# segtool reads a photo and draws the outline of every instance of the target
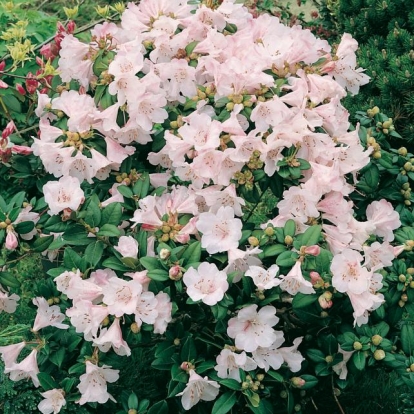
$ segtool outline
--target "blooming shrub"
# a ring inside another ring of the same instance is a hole
[[[413,385],[411,308],[414,268],[411,263],[414,234],[407,195],[413,166],[393,167],[405,157],[413,157],[405,150],[387,160],[381,149],[380,113],[361,116],[361,127],[352,129],[340,100],[369,80],[355,61],[356,42],[347,33],[333,52],[328,43],[298,26],[288,27],[269,15],[254,17],[240,4],[230,1],[189,4],[183,1],[143,0],[138,6],[130,2],[118,25],[108,22],[94,26],[88,40],[81,40],[68,31],[61,36],[59,58],[54,60],[57,72],[47,90],[38,90],[39,135],[23,145],[20,153],[3,162],[17,186],[10,197],[0,198],[0,239],[3,243],[0,309],[13,313],[19,301],[19,287],[8,270],[24,255],[41,253],[49,267],[31,299],[38,312],[32,326],[22,328],[0,348],[6,372],[15,381],[29,377],[45,399],[37,406],[42,413],[58,413],[71,403],[92,407],[117,401],[111,388],[121,374],[119,361],[130,356],[134,347],[154,347],[154,368],[168,372],[164,401],[139,401],[132,392],[121,411],[157,413],[175,412],[251,412],[302,411],[303,393],[328,378],[341,389],[354,380],[367,365],[383,364],[401,373],[401,381]],[[261,200],[271,192],[278,200],[267,220],[257,225],[248,219]],[[389,174],[396,174],[404,187],[404,200],[391,189]],[[10,130],[2,136],[5,143],[14,138]]]

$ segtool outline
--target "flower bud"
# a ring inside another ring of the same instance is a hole
[[[304,253],[307,254],[314,256],[318,256],[320,253],[320,247],[317,245],[311,245],[313,246],[308,246],[304,249]]]
[[[288,235],[284,238],[284,241],[286,245],[290,245],[293,243],[293,239],[292,236]]]
[[[363,345],[358,341],[355,341],[353,344],[353,346],[354,350],[358,351],[362,349]]]
[[[377,334],[377,335],[372,336],[371,340],[373,345],[377,346],[381,343],[383,338],[381,337],[383,336],[381,336]]]
[[[259,241],[257,237],[252,236],[248,238],[248,240],[249,244],[253,247],[255,247],[259,245]]]
[[[399,282],[400,282],[404,283],[406,280],[406,276],[404,274],[400,274],[398,278]]]
[[[265,235],[270,237],[274,235],[274,228],[269,226],[270,227],[267,227],[264,231]]]
[[[334,359],[332,355],[329,355],[325,357],[325,361],[329,364],[332,363]]]
[[[141,329],[140,328],[136,322],[135,322],[131,324],[130,327],[131,332],[135,334],[139,333]]]
[[[21,84],[17,83],[15,86],[18,93],[23,96],[26,94],[26,90],[24,88]]]
[[[179,346],[181,344],[181,340],[179,338],[175,338],[173,342],[173,343],[175,346]]]
[[[177,281],[181,279],[182,277],[182,270],[180,266],[179,265],[175,265],[169,269],[169,278],[172,280]]]
[[[378,361],[383,360],[386,356],[385,351],[381,349],[377,349],[374,353],[374,359]]]
[[[14,231],[12,230],[8,230],[7,233],[5,244],[5,248],[8,250],[15,250],[18,246],[18,240],[16,235]]]
[[[169,258],[171,253],[169,249],[167,249],[163,248],[162,250],[161,248],[159,255],[160,259],[165,260]]]
[[[297,388],[301,388],[306,382],[303,378],[299,377],[292,377],[291,380],[292,385]]]
[[[314,287],[316,284],[320,284],[323,283],[323,280],[318,272],[314,271],[311,271],[310,274],[311,282]]]
[[[257,378],[258,381],[263,381],[265,376],[264,374],[257,374],[256,378]]]
[[[410,371],[413,372],[414,372],[414,363],[410,365]]]
[[[6,64],[6,63],[4,60],[0,62],[0,71],[4,71]]]
[[[138,413],[136,409],[129,409],[128,412],[128,414],[138,414]]]

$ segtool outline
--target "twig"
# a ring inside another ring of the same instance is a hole
[[[338,405],[339,411],[340,409],[341,414],[346,414],[341,405],[335,393],[334,382],[333,375],[331,376],[332,386],[332,390],[333,396],[337,405]]]

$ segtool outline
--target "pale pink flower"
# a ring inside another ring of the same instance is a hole
[[[340,362],[332,366],[333,371],[339,376],[339,379],[344,380],[346,379],[348,372],[347,366],[346,365],[355,351],[344,351],[339,345],[338,349],[338,353],[342,354],[344,359]]]
[[[76,178],[68,176],[64,176],[58,181],[48,181],[43,187],[43,191],[45,199],[49,206],[48,214],[55,215],[68,208],[75,211],[77,210],[84,200],[84,194],[80,186],[79,180]]]
[[[17,305],[17,301],[21,298],[16,294],[14,294],[8,295],[7,292],[3,292],[0,288],[0,314],[3,310],[7,313],[13,313],[16,311]]]
[[[376,309],[384,303],[384,296],[379,293],[375,294],[368,290],[358,294],[351,292],[347,292],[353,308],[354,310],[353,317],[354,315],[354,325],[362,326],[368,322],[368,312]]]
[[[36,316],[32,330],[36,332],[45,327],[51,326],[55,327],[59,329],[68,329],[69,325],[62,323],[65,318],[65,314],[61,313],[60,308],[56,305],[50,306],[44,297],[35,297],[32,302],[38,307]]]
[[[279,285],[282,281],[276,277],[276,276],[280,268],[276,265],[273,265],[267,269],[259,266],[250,266],[248,270],[246,271],[245,276],[251,277],[254,283],[259,290],[267,290]]]
[[[147,291],[141,294],[138,299],[137,304],[134,311],[135,313],[135,320],[139,327],[143,322],[152,325],[157,321],[158,317],[159,306],[158,305],[158,301],[153,292]]]
[[[283,356],[284,361],[288,366],[292,372],[298,372],[301,368],[301,363],[306,359],[302,355],[297,348],[301,343],[304,337],[298,337],[293,340],[293,346],[287,347],[279,348],[278,352]]]
[[[43,414],[58,414],[62,407],[66,405],[66,401],[64,397],[64,392],[60,389],[53,389],[47,391],[43,393],[40,393],[45,399],[41,401],[38,405],[39,411]]]
[[[123,256],[121,257],[129,257],[136,258],[138,254],[138,243],[134,237],[130,236],[121,236],[118,241],[118,245],[113,247]]]
[[[240,281],[244,273],[248,270],[249,266],[261,266],[262,264],[261,260],[256,256],[263,251],[257,247],[253,248],[244,250],[238,249],[232,249],[228,251],[228,264],[224,270],[228,274],[232,273],[234,275],[233,279],[233,283]]]
[[[241,237],[242,224],[241,220],[234,218],[234,208],[227,206],[225,207],[220,207],[216,214],[206,212],[199,215],[196,225],[197,229],[203,233],[201,239],[202,247],[206,249],[208,253],[213,254],[218,252],[222,252],[237,248]]]
[[[25,342],[19,342],[21,343],[11,344],[13,345],[0,346],[0,352],[6,369],[9,369],[12,365],[16,364],[17,359],[20,354],[20,353],[24,348],[26,344]]]
[[[292,295],[296,295],[299,292],[304,294],[308,294],[315,293],[315,291],[312,286],[312,283],[304,278],[302,273],[301,266],[301,262],[297,261],[290,271],[289,271],[287,275],[281,275],[282,282],[280,284],[280,288],[285,291],[286,291]]]
[[[320,198],[318,194],[312,193],[305,188],[295,186],[291,186],[289,189],[283,192],[283,199],[278,203],[279,213],[280,215],[284,215],[291,214],[295,217],[307,220],[310,217],[317,218],[320,214],[316,206]]]
[[[110,399],[115,402],[117,401],[107,391],[107,382],[112,383],[118,380],[119,376],[119,370],[115,370],[108,366],[104,365],[100,367],[86,360],[86,373],[80,376],[80,383],[77,387],[82,395],[82,396],[78,403],[82,405],[88,402],[97,402],[101,404],[105,403]]]
[[[334,255],[330,268],[333,275],[332,280],[332,285],[340,292],[352,293],[358,295],[368,291],[370,281],[372,273],[362,266],[361,263],[363,259],[362,255],[357,251],[349,249],[344,249],[341,254]]]
[[[9,373],[11,381],[18,381],[27,378],[31,378],[34,385],[37,388],[40,384],[37,375],[39,371],[37,363],[37,349],[33,349],[31,353],[24,359],[19,363],[12,364],[9,368],[5,368],[4,373]]]
[[[215,381],[208,380],[207,376],[203,378],[199,375],[193,370],[190,370],[190,376],[188,382],[184,391],[176,395],[182,397],[181,402],[185,410],[189,410],[201,400],[206,401],[212,401],[216,398],[219,393],[220,385]]]
[[[108,310],[106,306],[94,305],[90,301],[80,300],[75,302],[73,307],[66,310],[66,315],[71,318],[71,323],[75,328],[77,333],[83,333],[85,340],[90,341],[97,336],[98,329],[100,328],[102,322],[109,314]]]
[[[277,370],[281,367],[284,361],[283,357],[279,352],[279,347],[283,344],[284,340],[284,335],[282,331],[275,331],[276,338],[270,346],[266,347],[259,347],[254,351],[252,352],[252,356],[258,367],[263,369],[267,372],[271,368]]]
[[[363,245],[364,255],[364,264],[368,269],[372,271],[376,271],[385,267],[391,266],[393,261],[395,257],[394,251],[394,247],[387,242],[383,243],[375,242],[369,246]]]
[[[168,323],[172,321],[172,305],[171,300],[168,294],[163,292],[159,292],[155,297],[157,303],[156,310],[158,314],[154,322],[154,333],[160,334],[164,334],[167,328]]]
[[[124,356],[131,356],[131,351],[128,345],[122,336],[122,331],[120,325],[120,318],[115,318],[112,324],[109,329],[105,328],[101,329],[99,337],[93,340],[93,344],[98,346],[99,349],[103,352],[107,352],[112,347],[114,351],[117,355]]]
[[[265,306],[257,313],[257,305],[253,304],[243,308],[239,311],[237,317],[231,318],[228,322],[227,334],[231,337],[235,339],[235,344],[237,348],[250,352],[255,351],[259,346],[264,347],[268,347],[276,340],[277,336],[272,326],[276,325],[280,319],[276,315],[276,309],[272,306]]]
[[[196,270],[192,266],[186,271],[183,277],[183,281],[187,288],[186,292],[193,301],[198,301],[200,300],[207,305],[212,306],[216,304],[222,300],[229,286],[227,280],[227,274],[223,271],[219,271],[216,265],[212,263],[202,262]]]
[[[244,351],[240,353],[233,352],[228,348],[222,350],[216,359],[217,364],[214,368],[217,372],[218,377],[225,379],[226,378],[230,378],[235,380],[241,383],[241,379],[239,369],[246,371],[250,371],[257,368],[257,363],[250,357],[248,357]]]
[[[140,282],[136,280],[125,280],[117,277],[109,278],[108,284],[105,285],[102,290],[103,295],[103,301],[107,306],[108,312],[119,318],[125,314],[133,314],[138,303],[142,290],[142,286]]]
[[[366,210],[367,219],[375,225],[375,229],[374,234],[380,236],[378,237],[383,237],[384,241],[394,241],[394,236],[393,231],[401,226],[401,222],[397,211],[395,211],[391,203],[384,199],[379,200],[381,201],[375,201],[370,204]]]

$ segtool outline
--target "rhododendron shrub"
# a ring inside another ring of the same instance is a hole
[[[182,412],[271,412],[276,405],[291,413],[295,399],[306,405],[303,392],[328,379],[338,388],[353,382],[366,365],[381,364],[401,372],[402,381],[412,385],[410,373],[412,337],[409,302],[413,299],[412,234],[409,205],[395,209],[398,199],[376,189],[387,169],[373,153],[372,139],[380,130],[368,130],[369,116],[353,129],[340,100],[369,80],[355,61],[356,42],[346,33],[336,49],[299,26],[288,27],[272,16],[253,17],[242,5],[230,0],[207,6],[180,1],[143,0],[138,6],[130,2],[118,25],[107,22],[94,26],[87,40],[80,40],[71,33],[64,33],[50,91],[38,91],[39,134],[30,139],[31,152],[24,155],[35,168],[36,187],[17,192],[9,199],[0,198],[0,237],[4,244],[2,263],[0,309],[11,314],[23,299],[8,269],[23,255],[43,253],[46,272],[32,299],[37,311],[33,324],[15,341],[0,348],[10,379],[30,378],[43,391],[39,411],[59,413],[67,403],[96,407],[98,402],[114,409],[118,397],[111,387],[123,373],[118,367],[138,348],[151,346],[154,352],[152,367],[166,372],[164,401],[145,401],[142,409],[151,413]],[[270,194],[276,201],[273,209],[260,224],[250,219],[257,205]],[[138,402],[131,396],[127,408],[138,409]]]

